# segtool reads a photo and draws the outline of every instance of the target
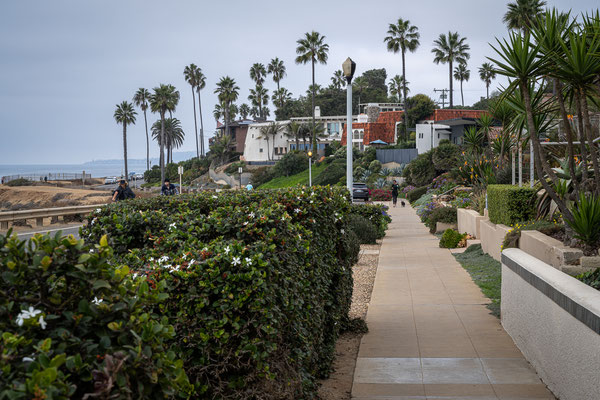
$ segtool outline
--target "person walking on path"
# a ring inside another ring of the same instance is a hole
[[[120,180],[119,185],[115,191],[114,192],[112,199],[114,201],[119,201],[136,198],[135,197],[135,195],[125,180]]]
[[[161,195],[169,196],[178,194],[178,191],[176,186],[170,183],[170,182],[169,178],[165,179],[161,189]]]
[[[251,191],[253,189],[253,185],[250,183],[248,183],[246,187],[247,191]]]
[[[396,207],[398,195],[399,193],[399,186],[396,180],[393,180],[392,187],[392,193],[393,207]]]

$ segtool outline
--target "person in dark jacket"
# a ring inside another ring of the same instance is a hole
[[[167,196],[179,194],[176,186],[170,183],[170,182],[169,178],[165,179],[161,189],[161,195],[165,195]]]
[[[112,198],[113,201],[118,201],[135,198],[135,195],[125,180],[120,180],[119,185],[115,191]]]
[[[394,181],[393,179],[392,187],[392,191],[393,207],[396,207],[398,195],[399,195],[399,186],[395,179]]]

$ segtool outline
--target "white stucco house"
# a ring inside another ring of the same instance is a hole
[[[276,161],[283,157],[289,150],[288,143],[288,137],[286,134],[286,128],[290,121],[276,121],[281,127],[281,131],[274,137],[270,135],[264,138],[261,132],[261,128],[272,124],[274,122],[268,122],[254,123],[249,125],[245,140],[243,155],[243,160],[250,162],[261,162]]]
[[[476,126],[476,118],[456,118],[453,119],[437,121],[429,120],[416,124],[416,147],[419,154],[425,153],[433,148],[438,146],[441,140],[446,139],[452,143],[458,145],[462,145],[465,130],[470,126]]]

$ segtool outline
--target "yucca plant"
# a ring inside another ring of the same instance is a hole
[[[391,176],[392,174],[392,170],[388,168],[383,168],[379,173],[384,176]]]
[[[566,221],[575,232],[575,237],[583,241],[588,249],[591,250],[595,248],[600,240],[600,197],[593,195],[586,195],[581,192],[577,203],[571,207],[571,212],[573,216],[573,221]]]
[[[389,185],[386,179],[384,178],[378,178],[374,183],[374,187],[378,189],[381,189],[386,187],[389,186]]]

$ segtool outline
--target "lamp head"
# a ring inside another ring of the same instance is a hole
[[[312,157],[312,151],[310,151],[307,153],[308,157]]]
[[[343,74],[349,85],[351,82],[356,68],[356,64],[357,63],[353,62],[349,57],[343,62],[342,67]]]

